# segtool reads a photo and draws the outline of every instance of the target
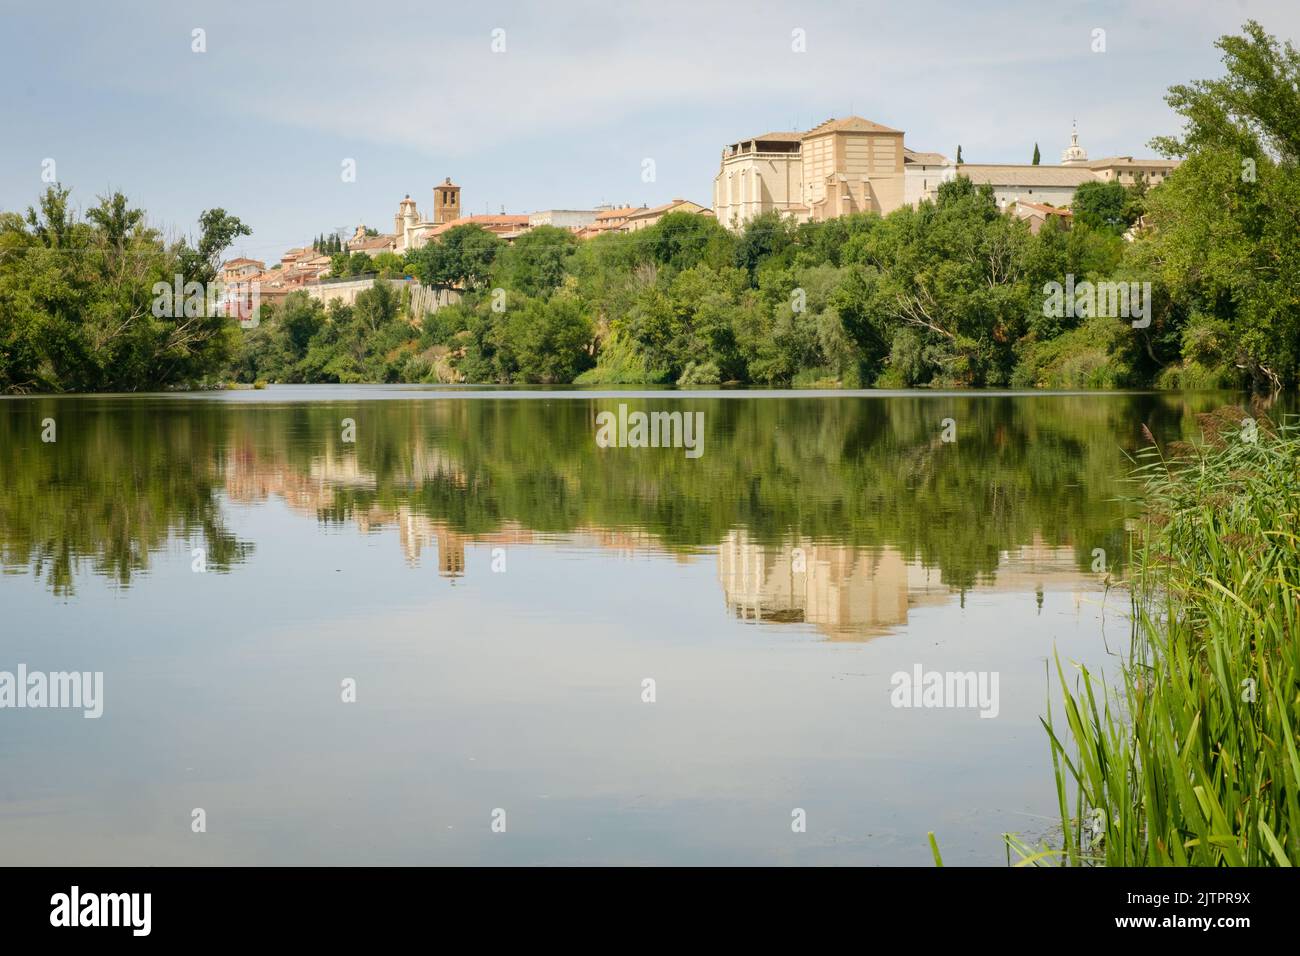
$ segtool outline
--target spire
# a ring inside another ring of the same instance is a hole
[[[1063,151],[1061,161],[1062,165],[1075,165],[1087,162],[1087,151],[1078,144],[1077,120],[1073,120],[1069,147]]]

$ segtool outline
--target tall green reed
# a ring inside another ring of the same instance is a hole
[[[1058,655],[1054,663],[1063,698],[1060,711],[1050,706],[1043,721],[1050,742],[1063,836],[1059,846],[1031,848],[1010,834],[1006,840],[1023,865],[1200,866],[1289,866],[1300,861],[1300,530],[1300,427],[1250,418],[1239,408],[1202,416],[1203,441],[1162,451],[1153,444],[1135,461],[1139,511],[1132,572],[1133,640],[1120,682],[1113,686],[1076,664],[1072,683]]]

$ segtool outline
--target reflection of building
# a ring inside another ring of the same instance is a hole
[[[832,635],[875,633],[906,622],[909,606],[918,603],[945,603],[950,595],[934,575],[917,565],[906,563],[898,552],[888,548],[870,552],[841,545],[813,543],[802,539],[775,547],[752,543],[746,531],[731,531],[718,548],[719,575],[727,605],[743,620],[809,623]]]
[[[440,531],[438,539],[439,575],[445,577],[458,577],[463,576],[465,569],[464,537],[445,528]]]
[[[718,571],[726,602],[736,616],[744,620],[811,624],[832,638],[873,636],[906,623],[910,607],[944,605],[954,598],[952,589],[942,583],[940,574],[917,561],[907,561],[893,548],[867,550],[795,539],[774,547],[751,542],[746,531],[731,531],[718,548]],[[1045,590],[1078,592],[1096,585],[1097,577],[1078,572],[1073,548],[1048,546],[1038,538],[1033,544],[1001,554],[998,570],[991,580],[977,586],[977,590],[1033,593],[1039,597]]]
[[[418,566],[424,549],[431,544],[436,544],[438,559],[438,572],[440,576],[452,578],[464,576],[466,568],[465,550],[467,545],[509,546],[531,544],[535,539],[534,533],[513,523],[497,531],[470,535],[454,530],[443,521],[413,512],[407,506],[401,506],[395,515],[388,515],[385,520],[396,524],[401,547],[408,564]]]
[[[792,537],[776,545],[755,543],[743,529],[729,532],[717,547],[718,576],[727,605],[736,616],[746,621],[808,624],[834,639],[863,639],[906,624],[911,608],[948,604],[962,594],[943,582],[941,573],[891,547],[869,549]],[[292,510],[328,521],[351,519],[363,534],[395,528],[406,563],[417,567],[426,548],[436,545],[439,576],[454,579],[467,574],[466,548],[475,545],[508,547],[545,542],[611,556],[668,555],[689,563],[696,552],[668,547],[655,533],[639,528],[580,527],[558,535],[539,534],[515,522],[504,522],[496,531],[475,533],[459,532],[444,519],[415,511],[408,502],[385,506],[373,502],[380,483],[375,473],[362,466],[353,452],[327,449],[302,469],[281,462],[261,463],[251,447],[235,446],[226,461],[225,484],[231,501],[254,501],[278,494]],[[1079,572],[1074,548],[1053,546],[1037,536],[1030,544],[1000,553],[996,570],[978,581],[972,590],[1034,595],[1040,606],[1044,592],[1081,592],[1095,589],[1101,576]],[[413,446],[406,461],[385,474],[385,489],[410,488],[413,501],[419,498],[418,489],[432,483],[462,494],[473,484],[463,465],[442,448],[431,444]]]

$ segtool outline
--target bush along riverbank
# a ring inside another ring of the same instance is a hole
[[[1009,836],[1023,863],[1128,866],[1291,866],[1300,860],[1300,532],[1300,425],[1293,421],[1278,426],[1239,408],[1201,416],[1203,438],[1198,444],[1151,448],[1139,463],[1141,513],[1133,583],[1133,643],[1121,681],[1112,687],[1085,669],[1055,661],[1065,700],[1044,718],[1052,752],[1063,834],[1060,847],[1031,849]]]

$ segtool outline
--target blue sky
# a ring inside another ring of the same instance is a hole
[[[1300,4],[1270,0],[1144,0],[1098,3],[990,2],[834,3],[751,0],[637,3],[586,2],[445,4],[116,0],[23,2],[0,0],[0,209],[25,209],[42,190],[42,160],[54,158],[58,177],[83,207],[108,190],[122,190],[168,233],[186,234],[202,209],[221,205],[255,230],[230,251],[269,260],[325,231],[362,222],[389,231],[397,202],[409,192],[428,213],[432,187],[447,175],[462,186],[466,212],[588,208],[601,201],[653,205],[680,196],[708,204],[722,145],[770,129],[804,128],[851,112],[905,131],[909,147],[954,154],[960,142],[966,161],[1025,162],[1038,142],[1046,162],[1056,162],[1077,116],[1082,143],[1092,155],[1148,154],[1147,139],[1178,128],[1162,97],[1168,85],[1221,72],[1214,39],[1253,17],[1281,39],[1300,38]],[[192,52],[193,30],[206,30],[206,53]],[[1092,52],[1094,29],[1105,29],[1106,52]],[[356,182],[343,182],[342,163],[356,162]],[[806,35],[806,53],[791,50],[796,28]],[[655,182],[641,181],[646,158],[655,160]],[[504,30],[505,52],[493,52],[493,30]]]

